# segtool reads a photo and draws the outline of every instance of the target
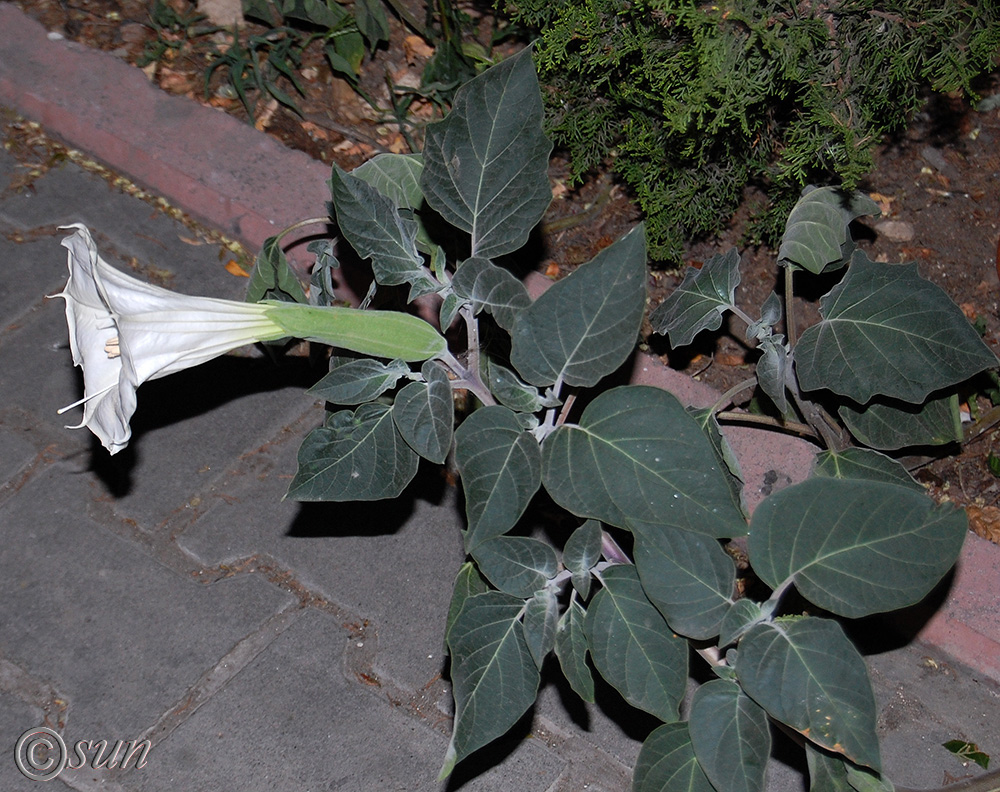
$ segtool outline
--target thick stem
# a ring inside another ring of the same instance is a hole
[[[716,418],[721,421],[728,421],[751,423],[762,425],[815,439],[821,439],[820,435],[810,425],[789,421],[783,421],[770,416],[732,411],[724,411],[716,414]]]
[[[793,276],[794,268],[790,265],[785,267],[784,280],[785,326],[788,345],[789,349],[794,349],[797,341],[797,330],[795,320],[794,305]]]
[[[485,407],[495,405],[496,401],[477,373],[471,371],[449,352],[446,352],[438,358],[455,374],[456,379],[451,382],[453,388],[462,388],[468,390],[476,396]]]

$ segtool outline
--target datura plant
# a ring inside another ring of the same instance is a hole
[[[394,498],[414,478],[420,457],[438,464],[451,457],[464,489],[466,561],[458,571],[445,625],[456,714],[441,777],[469,755],[509,731],[536,700],[544,664],[558,668],[582,700],[595,701],[595,671],[631,705],[663,721],[646,737],[633,775],[635,792],[762,792],[773,723],[799,741],[816,789],[892,789],[882,774],[876,706],[865,662],[843,628],[843,622],[912,605],[925,597],[955,563],[967,528],[963,511],[931,501],[902,465],[880,451],[959,440],[954,386],[998,362],[947,296],[908,266],[872,262],[850,242],[848,222],[876,209],[867,198],[823,187],[807,192],[791,214],[778,256],[788,285],[784,301],[772,294],[755,319],[736,308],[740,257],[731,251],[688,273],[678,290],[651,315],[654,327],[678,346],[721,324],[727,311],[742,319],[760,355],[753,383],[771,400],[769,423],[813,437],[820,449],[808,479],[774,493],[747,515],[738,465],[718,427],[734,391],[709,410],[686,409],[671,393],[651,387],[603,385],[635,349],[646,303],[646,248],[640,225],[532,301],[522,282],[503,266],[523,246],[551,200],[540,94],[530,55],[526,50],[465,84],[444,121],[428,126],[422,155],[381,155],[349,173],[335,166],[329,185],[341,237],[371,264],[375,292],[397,291],[433,310],[451,345],[413,315],[398,327],[367,308],[333,311],[336,250],[331,242],[312,243],[317,256],[307,295],[273,239],[263,246],[244,307],[167,294],[127,279],[100,262],[81,228],[70,242],[73,276],[66,292],[75,359],[86,369],[86,422],[113,443],[124,443],[136,385],[255,337],[304,336],[335,346],[328,372],[309,392],[328,403],[326,418],[303,441],[287,496],[301,501]],[[821,304],[822,320],[798,335],[793,317],[792,276],[839,271],[843,277]],[[689,697],[689,657],[704,659],[715,676]],[[544,488],[546,508],[527,509]],[[456,427],[456,401],[468,405]]]

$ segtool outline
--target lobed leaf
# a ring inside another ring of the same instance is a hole
[[[505,407],[491,406],[477,410],[463,422],[456,432],[456,464],[462,479],[465,495],[468,530],[465,548],[471,552],[480,542],[505,533],[515,525],[541,483],[541,455],[536,439],[523,429],[514,412]]]
[[[578,425],[564,424],[546,438],[542,451],[543,481],[552,499],[572,513],[641,532],[672,527],[722,538],[746,534],[747,525],[733,498],[729,482],[706,435],[673,395],[663,390],[646,386],[624,386],[604,392],[586,407]]]
[[[518,412],[531,413],[536,412],[544,407],[546,400],[539,394],[537,389],[522,382],[513,371],[501,365],[488,356],[482,355],[481,360],[486,370],[486,383],[497,401],[509,408]]]
[[[451,111],[444,120],[427,126],[423,153],[424,165],[420,183],[428,204],[449,223],[471,234],[472,255],[492,258],[519,249],[552,200],[546,165],[553,145],[542,132],[543,109],[529,47],[473,78],[456,92]]]
[[[572,574],[572,582],[574,587],[585,600],[589,595],[591,580],[591,568],[595,566],[601,557],[603,532],[600,523],[594,520],[588,520],[572,532],[564,546],[563,553],[563,562],[565,566]]]
[[[812,478],[775,493],[758,506],[752,518],[749,545],[750,560],[758,576],[773,589],[790,578],[806,599],[839,615],[855,618],[905,607],[923,599],[956,561],[968,526],[964,513],[949,505],[938,506],[923,493],[896,484],[870,480],[822,478]]]
[[[567,609],[558,622],[555,644],[555,652],[563,673],[572,688],[584,701],[592,703],[596,700],[593,677],[585,659],[588,651],[587,639],[584,631],[585,611],[576,600],[572,599]]]
[[[697,689],[692,699],[688,726],[692,745],[697,760],[717,792],[762,792],[765,785],[765,774],[771,746],[769,723],[765,712],[732,681],[719,679],[708,681]]]
[[[654,332],[669,335],[670,347],[674,349],[691,344],[697,334],[704,330],[716,330],[721,327],[723,314],[735,306],[735,290],[740,281],[740,256],[733,247],[727,253],[714,255],[699,268],[689,267],[681,284],[651,314],[650,319]]]
[[[393,418],[402,437],[419,455],[437,464],[443,464],[451,448],[454,428],[454,402],[451,385],[444,368],[436,361],[426,361],[420,370],[426,382],[413,382],[407,385],[397,394],[394,405]]]
[[[325,425],[310,432],[303,441],[298,453],[298,467],[285,497],[300,501],[338,501],[373,500],[397,497],[417,471],[417,456],[400,435],[391,417],[392,408],[382,404],[368,403],[360,406],[356,411],[344,410],[329,416]]]
[[[519,619],[524,609],[523,600],[498,592],[491,591],[467,598],[451,629],[448,644],[451,661],[451,676],[455,707],[453,732],[440,778],[447,778],[456,763],[509,730],[534,702],[540,679],[539,672],[525,641]]]
[[[638,756],[633,777],[632,792],[716,792],[696,757],[692,745],[687,722],[665,724],[652,731],[644,742]]]
[[[511,362],[523,378],[534,385],[545,386],[564,381],[567,385],[589,387],[617,369],[633,352],[645,307],[646,258],[644,228],[640,225],[563,279],[555,283],[530,306],[517,314],[512,333]]]
[[[545,657],[554,649],[559,616],[558,603],[555,592],[549,587],[536,592],[526,604],[522,625],[525,641],[537,667],[541,670]]]
[[[677,720],[679,704],[685,692],[688,663],[688,643],[675,635],[645,595],[635,570],[631,565],[618,565],[607,568],[601,574],[602,587],[588,606],[584,627],[594,665],[601,674],[631,704],[668,722]]]
[[[855,254],[845,277],[821,302],[822,321],[804,331],[793,353],[800,386],[805,390],[828,389],[864,405],[876,394],[913,403],[922,403],[932,391],[951,386],[997,364],[997,360],[962,313],[943,290],[918,275],[915,263],[895,265],[873,262],[862,251]]]
[[[308,299],[298,278],[292,270],[280,245],[279,236],[272,236],[265,240],[257,257],[248,285],[245,301],[251,303],[271,299],[307,304]]]
[[[922,493],[925,489],[914,480],[904,466],[897,461],[876,451],[859,448],[848,448],[841,451],[823,451],[815,457],[811,476],[841,479],[863,479],[898,484]]]
[[[865,663],[838,623],[831,620],[811,617],[794,617],[755,625],[740,640],[736,670],[744,691],[773,717],[794,729],[816,744],[878,770],[881,764],[876,727],[877,708]]]
[[[329,184],[341,232],[362,259],[370,259],[375,279],[381,285],[411,284],[411,299],[420,294],[436,291],[440,286],[428,274],[423,265],[423,260],[416,246],[417,225],[413,220],[402,217],[396,206],[368,182],[352,174],[348,174],[335,164]]]
[[[708,639],[719,634],[721,622],[732,604],[736,574],[735,565],[716,540],[696,533],[668,528],[638,532],[635,537],[634,560],[645,593],[675,631],[689,638]]]
[[[451,633],[452,627],[463,609],[467,600],[472,597],[490,590],[488,585],[476,569],[475,565],[470,561],[466,561],[461,567],[455,581],[447,618],[445,639],[447,644]]]
[[[387,363],[368,358],[348,360],[337,365],[317,383],[307,390],[308,393],[335,404],[358,404],[373,400],[394,386],[400,378],[410,373],[409,367],[404,361],[397,359]]]
[[[493,585],[505,593],[524,599],[532,597],[535,592],[543,588],[555,575],[558,568],[558,561],[555,552],[549,544],[534,538],[517,536],[499,536],[479,543],[471,552],[478,564],[480,570]]]
[[[423,196],[420,186],[420,177],[423,170],[423,161],[420,154],[398,154],[384,153],[376,156],[351,171],[352,175],[368,183],[389,200],[398,209],[419,209],[423,200]]]
[[[892,450],[921,445],[942,445],[961,441],[963,437],[957,394],[952,394],[936,398],[932,398],[922,404],[916,405],[876,398],[864,407],[848,404],[840,405],[838,413],[853,436],[866,445],[883,450]]]
[[[462,262],[458,267],[451,281],[451,286],[458,296],[471,302],[475,315],[484,309],[493,316],[499,326],[510,332],[518,313],[531,304],[531,299],[523,283],[515,278],[509,271],[497,266],[487,258],[473,257]]]
[[[861,215],[879,215],[878,205],[867,196],[860,193],[847,193],[835,187],[824,187],[805,191],[789,215],[778,253],[779,262],[791,262],[815,274],[823,272],[830,265],[842,262],[845,244],[849,242],[848,224]]]

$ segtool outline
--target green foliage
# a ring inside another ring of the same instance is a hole
[[[994,68],[1000,45],[1000,8],[994,3],[918,0],[843,0],[790,3],[783,0],[727,0],[711,3],[682,0],[562,0],[511,0],[505,5],[515,22],[538,31],[536,60],[545,89],[548,130],[570,154],[574,176],[578,177],[610,156],[615,170],[632,189],[647,216],[651,253],[655,259],[675,260],[687,235],[718,231],[737,206],[748,183],[764,187],[773,205],[765,229],[778,236],[782,219],[806,182],[840,182],[851,188],[871,169],[873,150],[885,132],[899,128],[919,105],[924,86],[943,92],[959,89],[971,95],[973,78]]]
[[[932,503],[899,463],[871,449],[845,447],[846,434],[806,390],[855,412],[844,421],[862,443],[916,445],[943,439],[936,412],[961,380],[997,363],[955,306],[907,265],[878,264],[853,251],[847,222],[872,208],[864,198],[827,189],[807,191],[789,220],[780,258],[788,281],[785,302],[771,294],[754,320],[736,307],[740,257],[730,252],[687,274],[680,288],[651,314],[653,328],[684,344],[731,312],[747,324],[747,341],[761,348],[758,383],[782,414],[772,423],[812,433],[825,448],[808,480],[771,495],[758,506],[749,525],[742,500],[740,472],[712,410],[689,411],[666,391],[644,386],[601,387],[633,351],[645,308],[645,229],[637,227],[532,302],[523,285],[493,258],[517,251],[546,208],[548,141],[542,133],[542,105],[529,51],[522,52],[461,88],[450,117],[429,129],[424,156],[384,156],[348,175],[335,167],[330,185],[340,233],[371,265],[376,291],[441,300],[442,327],[461,324],[466,346],[452,351],[401,311],[398,332],[376,311],[344,309],[360,317],[374,316],[368,341],[383,344],[380,352],[331,359],[330,372],[311,391],[331,402],[325,422],[304,439],[288,496],[306,501],[395,497],[412,479],[420,456],[438,464],[451,452],[466,495],[465,562],[456,579],[445,627],[455,702],[454,730],[441,774],[510,729],[535,702],[543,666],[550,654],[581,699],[594,700],[596,672],[630,704],[666,722],[647,737],[639,756],[632,789],[644,792],[761,792],[769,746],[769,720],[800,734],[815,783],[838,788],[882,787],[875,704],[865,662],[836,620],[805,614],[786,593],[794,586],[807,612],[820,608],[846,620],[907,606],[923,599],[955,562],[967,527],[962,512]],[[842,279],[823,303],[823,319],[799,337],[792,321],[783,335],[773,331],[794,306],[791,277],[839,271]],[[294,296],[287,266],[269,244],[250,284],[255,297]],[[579,519],[572,531],[557,522],[535,536],[523,515],[543,488],[549,500]],[[692,646],[720,677],[697,690],[686,722],[678,721]],[[436,236],[443,220],[452,224],[469,257],[448,258]],[[454,430],[453,390],[469,391],[480,404]],[[740,572],[726,546],[735,537],[746,544],[752,572]],[[740,594],[737,578],[752,574],[769,593],[760,600]],[[918,411],[909,424],[893,415]]]

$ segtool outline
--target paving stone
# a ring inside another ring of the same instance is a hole
[[[30,728],[42,726],[44,714],[41,708],[30,705],[8,692],[0,691],[0,761],[0,789],[16,792],[38,792],[40,782],[30,780],[19,771],[15,762],[15,745],[22,734]]]
[[[237,642],[292,599],[257,576],[233,579],[211,586],[200,585],[160,565],[131,544],[97,526],[86,517],[86,506],[92,495],[87,476],[74,474],[63,464],[55,464],[0,509],[0,533],[5,551],[0,558],[0,653],[35,676],[49,680],[68,698],[67,733],[75,739],[133,739],[180,699],[194,682]]]
[[[149,767],[129,774],[122,782],[127,789],[148,792],[188,789],[221,790],[325,790],[399,792],[448,789],[436,780],[448,741],[444,735],[394,707],[385,697],[343,677],[340,660],[350,636],[335,621],[311,611],[285,632],[214,697],[150,754]],[[468,792],[521,790],[528,792],[548,790],[559,774],[563,763],[530,739],[516,748],[516,758],[460,787]]]
[[[460,533],[461,519],[450,493],[443,491],[433,472],[419,481],[432,492],[412,488],[398,500],[367,503],[300,504],[282,499],[295,468],[299,436],[285,442],[271,444],[254,455],[252,466],[221,481],[211,497],[214,502],[202,517],[178,537],[178,545],[206,566],[227,563],[264,553],[276,559],[280,567],[293,570],[297,581],[376,624],[378,635],[378,669],[412,690],[417,690],[442,671],[444,618],[450,601],[452,582],[464,558]],[[438,504],[413,495],[419,490],[421,496],[439,498]],[[320,410],[315,411],[317,425],[321,418]]]
[[[65,283],[67,270],[64,255],[53,255],[54,239],[44,238],[37,241],[17,243],[0,236],[0,261],[3,261],[4,276],[0,283],[0,328],[9,327],[34,306],[40,304],[46,296],[60,292]],[[0,231],[5,229],[0,223]]]
[[[138,391],[138,408],[132,421],[133,439],[128,447],[111,458],[87,430],[65,430],[59,438],[63,453],[81,452],[80,466],[93,465],[101,476],[105,490],[115,496],[114,512],[150,530],[177,509],[183,508],[195,492],[224,470],[231,459],[256,447],[315,401],[303,393],[316,379],[303,358],[272,359],[228,355],[200,366],[143,384]],[[79,399],[83,391],[81,373],[72,366],[62,301],[47,301],[31,311],[14,331],[0,334],[0,370],[18,373],[5,379],[5,399],[32,413],[49,428],[78,423],[82,411],[77,408],[60,417],[56,410]]]

